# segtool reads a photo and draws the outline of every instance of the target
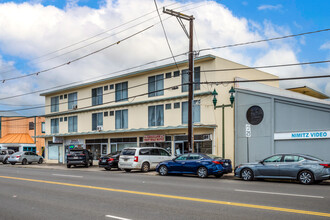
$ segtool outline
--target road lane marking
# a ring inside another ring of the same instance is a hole
[[[309,195],[295,194],[279,193],[275,192],[271,192],[257,191],[245,190],[235,189],[235,191],[242,192],[256,193],[265,194],[281,195],[290,196],[302,197],[317,198],[325,198],[322,196],[317,196]]]
[[[309,215],[317,216],[330,217],[330,213],[318,212],[304,210],[284,208],[268,206],[243,203],[231,202],[214,200],[189,197],[178,196],[162,194],[142,192],[136,191],[117,189],[102,187],[75,184],[59,182],[50,181],[34,179],[21,178],[17,177],[5,176],[0,176],[0,178],[18,180],[33,182],[53,184],[54,185],[58,185],[76,187],[82,188],[102,190],[106,191],[119,192],[130,194],[149,196],[155,197],[175,199],[180,200],[200,202],[205,203],[225,205],[249,208],[266,210],[283,212],[290,213]]]
[[[83,176],[70,175],[58,174],[51,174],[55,176],[69,177],[78,178],[82,178]]]
[[[105,216],[105,217],[117,219],[122,220],[132,220],[130,219],[124,218],[116,216],[108,215]]]

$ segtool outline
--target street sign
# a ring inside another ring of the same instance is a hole
[[[251,125],[250,124],[246,124],[245,135],[247,137],[251,137]]]

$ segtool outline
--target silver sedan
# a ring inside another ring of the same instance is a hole
[[[35,153],[27,151],[28,152],[17,152],[13,154],[8,158],[8,162],[14,165],[17,163],[22,163],[22,165],[24,165],[28,163],[31,164],[32,162],[36,162],[40,164],[43,163],[43,158]]]
[[[235,176],[244,179],[242,180],[250,181],[254,179],[262,178],[291,179],[298,180],[300,183],[305,184],[319,183],[325,180],[330,179],[330,162],[326,162],[320,159],[316,158],[312,156],[300,154],[276,154],[256,163],[248,163],[239,165],[235,169]]]

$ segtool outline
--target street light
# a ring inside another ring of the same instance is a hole
[[[226,104],[228,105],[223,104],[218,106],[216,105],[217,103],[217,96],[218,94],[216,90],[214,89],[213,93],[212,91],[213,99],[214,109],[218,108],[222,108],[222,157],[225,158],[225,132],[224,126],[225,128],[224,121],[224,110],[226,107],[230,107],[232,108],[234,103],[235,97],[234,98],[235,90],[232,86],[229,92],[231,94],[229,99],[231,104]]]

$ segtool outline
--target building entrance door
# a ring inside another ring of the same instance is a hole
[[[181,142],[175,142],[175,154],[173,155],[177,156],[180,155],[184,153],[184,143],[183,141]]]
[[[111,143],[110,148],[111,153],[118,151],[117,147],[117,143]]]

